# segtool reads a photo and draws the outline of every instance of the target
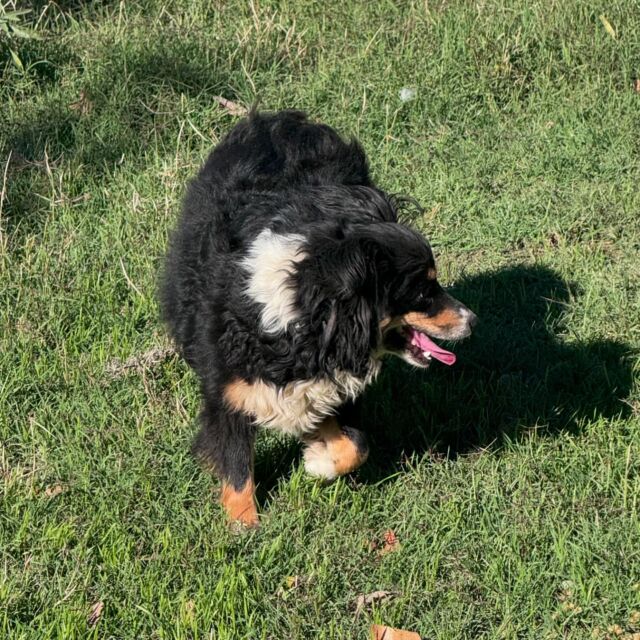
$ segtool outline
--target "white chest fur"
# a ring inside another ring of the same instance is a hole
[[[265,332],[275,334],[286,331],[288,325],[298,317],[298,312],[295,307],[295,291],[288,282],[297,262],[307,257],[302,248],[305,240],[303,236],[296,234],[277,234],[267,229],[256,238],[243,262],[244,267],[249,277],[247,290],[247,294],[262,306],[261,321],[262,328]]]
[[[294,382],[280,388],[272,384],[261,381],[248,382],[238,379],[228,385],[224,391],[225,400],[233,408],[251,416],[259,425],[273,428],[292,435],[301,436],[312,431],[326,417],[334,413],[340,405],[351,399],[355,399],[376,376],[380,368],[380,362],[372,362],[370,373],[363,379],[344,372],[337,372],[334,380],[323,378]]]

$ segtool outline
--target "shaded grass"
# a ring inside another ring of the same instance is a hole
[[[640,72],[640,16],[635,3],[534,2],[211,3],[175,2],[34,4],[43,40],[19,42],[26,73],[16,71],[2,47],[0,142],[4,183],[0,227],[0,412],[2,495],[0,514],[0,631],[7,637],[364,638],[371,620],[411,628],[430,638],[568,638],[605,637],[610,624],[635,633],[630,617],[640,606],[638,499],[638,394],[639,290],[638,248],[640,96],[632,88]],[[458,347],[459,363],[451,371],[435,367],[426,375],[391,362],[355,419],[372,434],[373,458],[357,475],[323,488],[302,475],[294,443],[263,433],[256,458],[264,523],[261,530],[238,539],[227,532],[212,494],[212,483],[188,455],[198,401],[195,379],[178,359],[114,380],[104,373],[108,362],[145,351],[163,341],[154,298],[156,269],[186,181],[211,147],[234,122],[210,99],[216,94],[266,108],[300,107],[362,140],[381,186],[419,198],[427,212],[414,222],[430,236],[444,277],[483,320],[472,340]],[[356,618],[350,604],[358,594],[379,589],[394,590],[395,598]],[[390,527],[401,540],[401,550],[379,559],[368,545]],[[87,623],[91,606],[101,600],[105,606],[97,627]],[[416,100],[402,104],[397,93],[404,85],[417,88]],[[612,39],[597,17],[604,12],[617,33]],[[290,588],[287,577],[302,576],[299,587]]]

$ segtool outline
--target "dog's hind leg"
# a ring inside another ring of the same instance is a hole
[[[239,412],[232,412],[220,403],[206,399],[200,417],[201,429],[193,445],[194,454],[206,465],[210,466],[221,480],[221,491],[220,498],[230,520],[248,527],[258,526],[258,516],[255,503],[255,486],[253,476],[253,463],[255,436],[256,429],[250,418]]]
[[[361,431],[353,428],[340,426],[334,416],[325,419],[311,435],[305,437],[304,461],[305,469],[309,474],[326,480],[333,480],[338,476],[346,474],[356,469],[367,459],[369,450],[365,434]]]

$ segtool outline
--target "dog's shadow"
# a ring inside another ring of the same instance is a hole
[[[517,440],[533,430],[550,438],[561,431],[578,432],[585,421],[624,415],[630,410],[624,400],[629,394],[633,378],[630,346],[611,340],[581,340],[570,332],[576,321],[570,318],[581,310],[580,289],[549,268],[538,266],[516,266],[465,278],[451,292],[476,312],[480,319],[472,337],[454,346],[459,361],[450,369],[435,361],[428,371],[417,370],[392,357],[386,364],[380,377],[355,407],[347,407],[342,417],[346,423],[365,431],[369,436],[371,451],[369,460],[357,474],[363,482],[378,482],[400,468],[407,457],[427,454],[452,458],[482,448],[499,449],[505,440]],[[283,444],[277,470],[272,465],[263,476],[258,464],[257,475],[264,496],[288,469],[298,453],[298,448]]]
[[[451,369],[434,362],[428,372],[410,371],[400,362],[388,363],[379,381],[364,398],[352,419],[353,425],[367,430],[372,441],[371,463],[362,473],[364,478],[377,479],[395,469],[405,455],[430,453],[452,457],[486,447],[499,448],[506,439],[513,441],[532,431],[551,437],[561,431],[578,432],[586,420],[623,416],[630,410],[624,400],[629,394],[633,379],[630,346],[611,340],[582,340],[570,330],[577,322],[571,318],[580,312],[580,289],[549,268],[538,266],[516,266],[465,278],[451,292],[478,314],[480,320],[471,339],[453,346],[459,360]]]

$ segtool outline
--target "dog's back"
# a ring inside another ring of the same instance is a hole
[[[303,185],[371,185],[365,154],[357,141],[346,142],[330,127],[309,121],[303,112],[289,110],[273,114],[253,114],[239,124],[226,136],[209,157],[199,176],[217,191],[271,191]]]
[[[210,279],[223,284],[237,279],[241,253],[274,217],[303,197],[309,197],[308,189],[327,187],[329,193],[318,194],[315,199],[322,198],[326,209],[338,209],[343,195],[335,193],[335,187],[372,187],[364,151],[357,141],[346,142],[330,127],[309,121],[303,112],[284,111],[273,114],[254,113],[240,123],[216,146],[198,175],[190,184],[183,202],[182,215],[172,238],[162,277],[160,294],[163,317],[187,360],[194,365],[191,349],[196,330],[195,317],[203,313],[201,307],[211,303],[214,288]],[[386,202],[376,190],[363,199],[364,212],[368,212],[369,202],[374,197],[383,209]],[[359,189],[355,188],[353,215],[357,215]],[[313,218],[313,212],[306,212],[308,219]]]

